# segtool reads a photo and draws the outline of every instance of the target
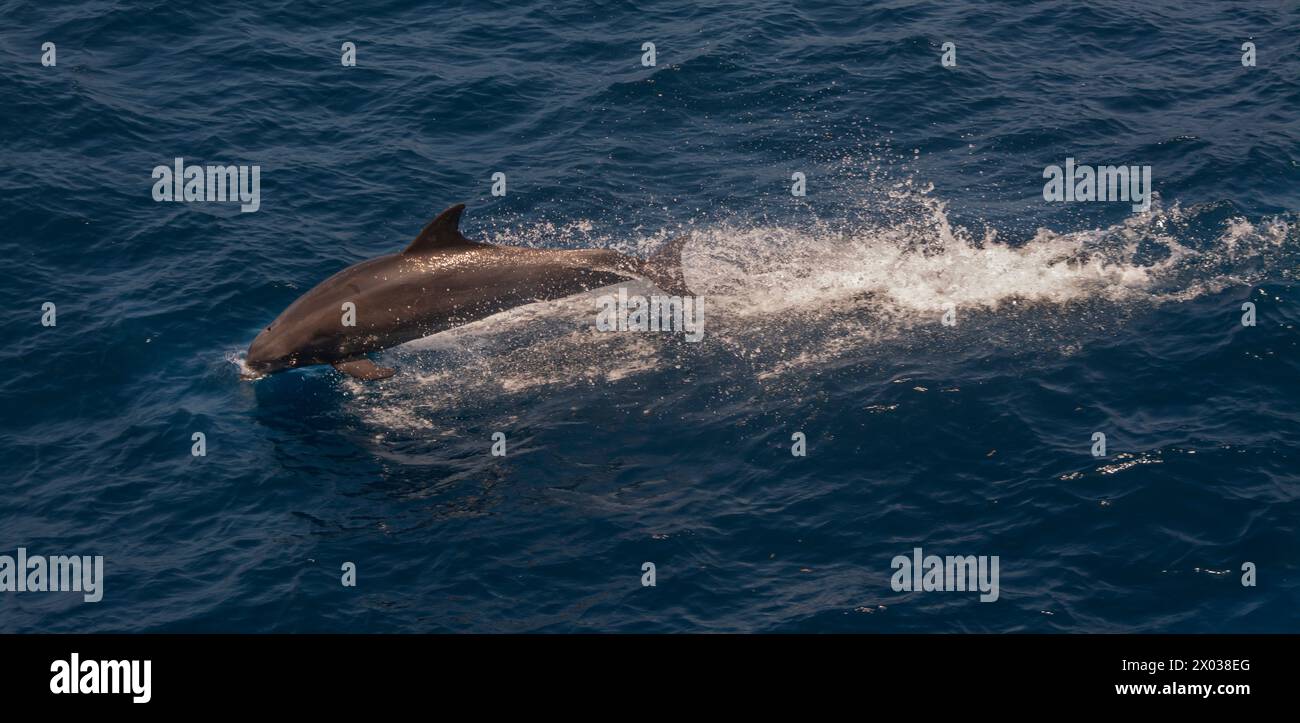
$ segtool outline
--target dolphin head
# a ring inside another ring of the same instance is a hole
[[[301,340],[295,339],[292,327],[279,324],[278,320],[258,334],[250,346],[244,360],[245,372],[241,375],[246,379],[255,379],[297,366],[300,358]]]

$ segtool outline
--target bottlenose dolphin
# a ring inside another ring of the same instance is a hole
[[[357,379],[370,380],[392,377],[394,369],[379,367],[364,355],[481,319],[508,309],[540,301],[559,299],[628,279],[645,278],[672,295],[689,295],[681,271],[680,256],[686,237],[674,238],[645,261],[605,249],[557,250],[501,246],[467,240],[458,230],[464,204],[454,205],[439,215],[401,252],[359,262],[335,274],[298,298],[252,341],[246,356],[244,378],[251,379],[284,370],[325,363]],[[355,325],[344,324],[349,312]]]

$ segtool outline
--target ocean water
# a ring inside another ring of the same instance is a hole
[[[1300,632],[1300,226],[1300,12],[1295,3],[983,2],[223,3],[209,7],[162,2],[0,3],[0,258],[4,258],[0,361],[0,553],[104,555],[104,599],[88,604],[77,594],[0,593],[0,632],[399,632]],[[685,278],[706,303],[705,340],[593,331],[593,295],[521,308],[378,355],[398,375],[366,384],[321,367],[242,382],[238,361],[255,334],[300,294],[347,264],[402,248],[437,211],[464,201],[466,235],[500,244],[645,252],[686,232]],[[1046,203],[1042,170],[1069,157],[1085,164],[1151,165],[1155,199],[1146,213],[1122,203]],[[153,201],[151,170],[174,160],[261,166],[261,207]],[[999,556],[999,600],[984,604],[971,592],[895,592],[890,561],[919,547],[927,554]],[[357,67],[340,64],[341,43],[357,44]],[[41,43],[56,43],[57,65],[41,65]],[[40,324],[44,302],[56,303],[57,326]],[[943,42],[956,44],[956,67],[941,65]],[[506,434],[507,455],[490,455],[493,433]],[[806,174],[807,196],[791,195],[793,173]],[[807,456],[791,455],[793,433],[806,434]],[[1256,44],[1256,66],[1242,66],[1243,42]],[[191,455],[193,433],[206,434],[206,456]],[[356,564],[356,586],[340,584],[345,562]],[[496,172],[508,177],[505,197],[490,193]],[[645,42],[655,43],[656,65],[641,65]],[[656,585],[642,585],[643,563],[655,564]]]

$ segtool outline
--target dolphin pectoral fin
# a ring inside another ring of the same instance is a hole
[[[367,358],[362,357],[333,363],[332,366],[337,370],[359,380],[368,381],[388,378],[396,374],[393,368],[380,367]]]

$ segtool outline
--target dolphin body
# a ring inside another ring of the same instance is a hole
[[[673,295],[689,295],[681,272],[680,255],[685,236],[672,240],[645,261],[605,249],[557,250],[499,246],[467,240],[458,230],[464,204],[457,204],[439,215],[401,252],[363,261],[340,271],[298,298],[255,338],[246,354],[244,379],[254,379],[280,371],[325,363],[357,379],[370,380],[391,377],[395,370],[378,366],[364,355],[481,319],[506,310],[539,301],[558,299],[641,276]],[[354,304],[355,326],[343,325],[347,302]]]

